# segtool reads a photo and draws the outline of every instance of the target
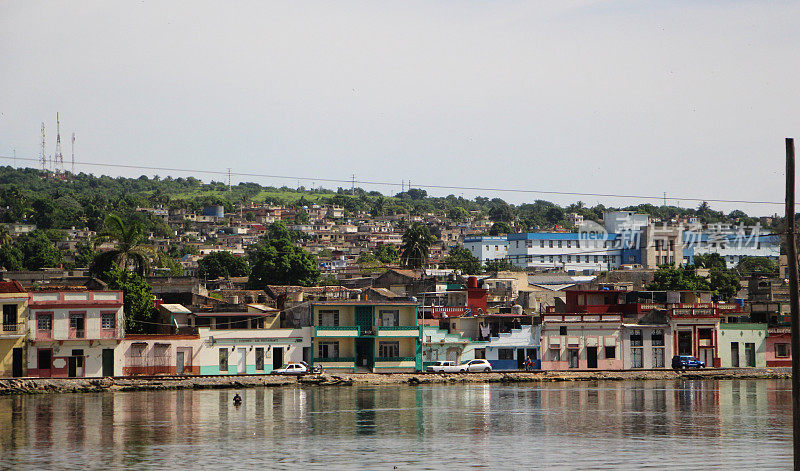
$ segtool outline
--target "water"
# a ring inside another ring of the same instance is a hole
[[[674,381],[566,383],[522,385],[458,385],[248,389],[240,391],[245,401],[239,408],[232,405],[233,390],[167,391],[1,397],[0,402],[0,469],[320,469],[457,469],[470,468],[505,469],[785,469],[791,466],[791,382],[784,380],[736,380],[732,381]]]

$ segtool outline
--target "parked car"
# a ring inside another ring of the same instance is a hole
[[[459,365],[459,372],[491,372],[492,368],[490,363],[484,359],[475,359],[465,363]]]
[[[427,372],[452,373],[461,371],[460,365],[453,361],[436,361],[433,365],[429,365],[426,369]]]
[[[699,368],[705,368],[705,362],[699,360],[692,356],[686,355],[677,355],[672,358],[672,363],[671,361],[672,368],[676,370],[680,369]]]
[[[319,374],[322,373],[322,368],[318,365],[311,367],[305,362],[297,362],[285,365],[281,368],[273,370],[271,374],[280,374],[301,375],[309,373]]]

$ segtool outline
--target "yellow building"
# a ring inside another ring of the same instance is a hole
[[[339,369],[347,371],[356,371],[360,368],[372,372],[396,372],[421,370],[421,328],[418,323],[417,304],[406,302],[378,302],[344,301],[313,303],[314,338],[313,342],[314,364],[319,364],[325,369]]]
[[[2,308],[2,325],[0,329],[0,377],[20,377],[27,375],[26,361],[26,345],[25,341],[28,333],[28,295],[17,281],[10,282],[0,282],[0,304]]]

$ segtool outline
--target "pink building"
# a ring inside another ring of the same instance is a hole
[[[791,327],[769,327],[766,339],[766,367],[791,367],[792,362],[791,341]]]
[[[123,293],[119,291],[89,291],[76,289],[72,290],[43,290],[30,292],[29,315],[30,320],[28,358],[28,375],[36,377],[92,377],[113,376],[122,375],[122,357],[114,353],[124,335]]]

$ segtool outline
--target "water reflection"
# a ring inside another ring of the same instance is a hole
[[[197,467],[216,469],[239,467],[351,469],[360,465],[367,468],[518,467],[621,468],[768,467],[787,467],[791,461],[791,390],[789,381],[757,380],[719,381],[677,381],[671,382],[613,382],[528,385],[476,385],[401,387],[284,388],[202,391],[165,391],[0,397],[0,469],[83,468],[121,469],[130,468],[187,469]],[[243,396],[243,405],[235,406],[232,400],[237,391]]]

